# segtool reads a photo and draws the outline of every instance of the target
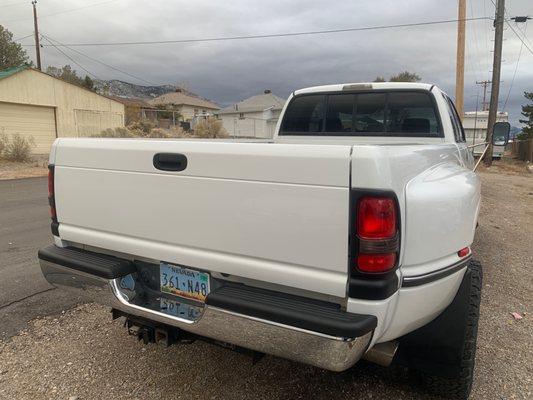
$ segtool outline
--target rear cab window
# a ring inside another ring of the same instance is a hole
[[[346,93],[304,94],[298,95],[292,98],[285,112],[279,135],[336,136],[399,136],[442,137],[442,130],[438,116],[437,107],[431,93],[425,91],[407,90],[377,91],[370,92]]]
[[[465,132],[464,131],[461,120],[453,102],[447,95],[443,95],[446,101],[448,107],[448,111],[450,118],[451,123],[453,128],[455,141],[458,143],[466,142]]]

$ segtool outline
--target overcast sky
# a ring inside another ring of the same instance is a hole
[[[435,83],[453,96],[455,80],[456,23],[437,25],[321,35],[201,43],[130,46],[92,46],[75,48],[94,58],[156,84],[179,84],[224,106],[269,89],[281,97],[287,97],[294,89],[322,84],[373,80],[377,75],[389,76],[405,69],[418,73],[424,82]],[[457,0],[368,0],[336,1],[302,0],[283,1],[227,0],[221,1],[143,0],[38,0],[41,32],[62,43],[87,43],[166,40],[280,33],[337,29],[453,19],[457,19]],[[493,37],[492,20],[467,22],[467,47],[465,93],[465,110],[475,110],[476,95],[483,95],[475,81],[490,78]],[[524,90],[533,91],[533,54],[523,47],[515,79],[506,108],[514,125],[518,125]],[[30,0],[0,0],[0,22],[18,38],[32,34],[33,26]],[[522,44],[508,27],[505,36],[502,72],[501,107],[508,94]],[[87,59],[67,49],[62,50],[100,79],[118,79],[139,84],[145,83]],[[467,17],[494,16],[494,7],[491,0],[467,0]],[[81,73],[86,74],[53,47],[44,47],[42,53],[43,66],[70,64]],[[508,16],[533,15],[533,0],[507,0]],[[533,50],[533,20],[514,28],[525,31],[529,48]],[[34,60],[34,47],[25,47]],[[32,44],[32,38],[25,38],[21,43]]]

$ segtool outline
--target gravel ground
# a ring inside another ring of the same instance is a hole
[[[247,356],[201,342],[164,348],[154,345],[145,346],[127,334],[120,320],[112,322],[109,309],[89,303],[55,316],[35,320],[27,330],[0,344],[0,399],[179,399],[333,399],[432,399],[400,368],[383,368],[362,362],[349,371],[342,373],[333,373],[268,356],[254,366]],[[533,178],[521,169],[513,172],[493,167],[480,173],[483,184],[483,203],[474,251],[484,265],[484,283],[473,399],[531,399],[533,329],[531,323],[533,244]],[[523,320],[515,321],[510,312],[519,312]]]
[[[48,172],[48,155],[33,155],[31,161],[25,162],[14,162],[0,159],[0,180],[16,179],[23,178],[46,176]]]

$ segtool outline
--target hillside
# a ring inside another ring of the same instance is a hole
[[[172,85],[150,86],[146,86],[138,85],[118,80],[111,80],[107,81],[103,80],[94,80],[95,86],[98,93],[101,93],[107,95],[128,98],[150,99],[176,90],[176,86]]]

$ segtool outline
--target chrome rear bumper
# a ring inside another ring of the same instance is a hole
[[[128,291],[120,288],[119,279],[107,279],[41,259],[40,263],[42,272],[47,281],[56,287],[71,291],[77,296],[82,296],[85,300],[102,304],[132,315],[172,326],[202,336],[264,353],[270,354],[334,371],[343,371],[349,368],[363,356],[370,342],[373,330],[357,338],[336,337],[241,314],[206,304],[202,308],[200,315],[194,320],[185,319],[134,304],[129,301]]]

